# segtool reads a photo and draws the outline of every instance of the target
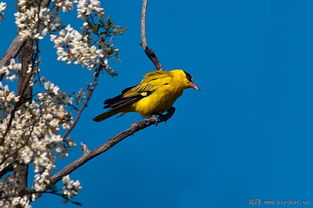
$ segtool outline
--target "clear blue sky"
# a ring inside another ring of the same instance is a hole
[[[313,207],[313,35],[313,2],[309,0],[300,1],[272,0],[253,1],[249,0],[191,1],[184,0],[162,1],[150,0],[147,17],[147,36],[149,44],[156,52],[165,69],[182,68],[192,74],[201,91],[186,90],[183,96],[175,103],[176,113],[171,120],[156,127],[150,127],[128,138],[109,151],[80,168],[72,175],[72,179],[80,179],[83,189],[75,199],[87,207],[123,208],[127,207],[142,208],[233,208],[254,207],[248,204],[249,199],[274,200],[310,200]],[[115,23],[129,28],[124,35],[118,38],[116,44],[120,48],[121,62],[115,61],[111,62],[120,76],[113,78],[106,75],[102,76],[98,88],[75,131],[72,135],[78,143],[82,141],[91,148],[95,148],[117,133],[129,127],[130,123],[141,119],[137,114],[129,114],[117,119],[112,118],[101,123],[94,123],[91,119],[102,110],[102,100],[117,95],[122,89],[139,82],[144,73],[153,70],[153,66],[145,56],[139,44],[140,38],[139,28],[141,1],[106,0],[102,2],[107,12]],[[51,43],[44,43],[42,73],[66,91],[70,92],[84,85],[87,75],[86,70],[76,67],[70,67],[63,63],[54,61],[56,56]],[[44,207],[55,208],[76,206],[60,204],[61,199],[53,196],[45,198],[34,204],[35,208]],[[67,160],[60,162],[60,167],[81,155],[78,147]],[[3,41],[12,39],[3,28],[0,33]],[[74,19],[66,19],[72,26],[76,24]],[[5,45],[1,43],[1,52]],[[262,205],[261,207],[279,207]]]

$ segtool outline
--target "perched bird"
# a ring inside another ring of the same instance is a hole
[[[172,106],[176,99],[182,95],[184,89],[189,88],[199,89],[193,82],[193,80],[190,74],[180,69],[168,71],[153,71],[145,74],[144,79],[138,85],[127,88],[122,91],[121,94],[115,97],[105,100],[104,103],[105,104],[104,108],[112,108],[107,111],[95,117],[93,120],[97,122],[101,121],[110,117],[118,113],[121,113],[120,117],[121,116],[128,112],[135,112],[139,113],[142,117],[149,117],[155,115],[159,115],[164,112],[169,110]]]

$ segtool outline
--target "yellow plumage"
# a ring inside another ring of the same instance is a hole
[[[193,82],[192,77],[186,72],[179,69],[169,71],[156,71],[150,72],[145,75],[143,80],[138,85],[127,88],[123,90],[121,94],[117,96],[110,99],[105,100],[104,104],[105,104],[104,108],[111,108],[111,109],[95,117],[93,120],[97,122],[101,121],[114,115],[118,113],[124,114],[128,112],[136,112],[145,117],[149,117],[153,115],[160,114],[170,109],[178,97],[182,95],[184,89],[189,88],[199,89]]]

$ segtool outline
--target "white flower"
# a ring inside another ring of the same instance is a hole
[[[80,182],[78,180],[74,181],[70,179],[69,175],[66,176],[62,178],[62,182],[64,183],[63,192],[67,197],[68,198],[72,198],[72,197],[77,195],[79,190],[83,188],[80,186]]]
[[[58,133],[61,126],[67,127],[71,124],[72,120],[70,113],[65,110],[67,104],[72,100],[54,84],[42,78],[46,91],[39,93],[33,101],[25,103],[15,112],[10,129],[7,133],[0,147],[0,170],[13,163],[13,168],[18,168],[18,164],[32,164],[35,173],[32,188],[37,191],[45,190],[50,184],[51,173],[55,168],[55,153],[61,156],[67,156],[68,150],[70,143],[68,140],[64,140]],[[0,137],[6,132],[10,117],[10,113],[19,99],[12,90],[11,92],[9,87],[0,82],[0,104],[2,108],[1,113],[2,119],[0,125]],[[15,187],[19,186],[18,181],[13,180],[9,177],[5,177],[0,182],[0,190],[3,190],[3,193],[15,194]],[[10,198],[8,201],[0,200],[0,207],[9,207],[13,203],[17,203],[17,199]],[[28,202],[21,198],[20,203],[21,207],[28,207]],[[11,60],[11,66],[15,66],[15,62]],[[8,67],[4,71],[9,70]]]
[[[3,19],[3,15],[5,15],[3,13],[6,8],[6,3],[4,2],[0,2],[0,23]]]
[[[74,3],[77,3],[77,0],[52,0],[57,7],[61,8],[63,12],[66,12],[73,9],[74,5]]]
[[[50,40],[54,42],[54,46],[57,50],[58,60],[67,62],[67,64],[74,62],[75,65],[79,63],[91,70],[96,66],[99,59],[104,57],[103,50],[98,49],[94,46],[90,46],[89,41],[89,36],[84,36],[80,33],[72,28],[71,25],[67,25],[67,27],[59,32],[59,36],[53,35],[50,36]]]
[[[50,91],[55,94],[58,94],[60,89],[58,86],[56,86],[52,83],[48,81],[49,82],[45,82],[44,85],[45,89],[48,91]]]
[[[19,11],[14,14],[15,16],[15,22],[17,25],[19,29],[19,33],[22,37],[27,38],[43,39],[43,38],[49,31],[53,31],[58,28],[59,28],[61,24],[61,20],[58,16],[53,16],[49,13],[51,12],[50,8],[44,7],[39,8],[32,6],[28,6],[29,2],[25,1],[19,1],[18,5]]]
[[[91,15],[92,11],[93,12],[104,14],[104,9],[100,7],[100,1],[98,0],[79,0],[77,7],[77,13],[78,13],[77,17],[82,19],[86,19],[87,17]]]
[[[0,12],[3,12],[6,8],[6,3],[4,2],[0,2]]]

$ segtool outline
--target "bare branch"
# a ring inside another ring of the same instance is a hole
[[[86,153],[82,156],[65,167],[54,175],[51,180],[52,184],[54,184],[61,180],[62,178],[63,177],[69,174],[87,162],[100,154],[105,152],[121,141],[139,131],[154,124],[157,124],[166,121],[170,118],[171,118],[175,111],[175,107],[172,107],[167,113],[167,114],[159,116],[160,117],[152,117],[148,119],[141,121],[132,124],[131,127],[124,131],[118,134],[111,138],[105,143],[97,148]]]
[[[149,59],[150,59],[156,68],[156,70],[163,70],[161,65],[154,51],[148,47],[146,36],[146,16],[147,4],[147,0],[143,0],[142,3],[141,21],[141,46],[143,47],[144,51]]]
[[[84,155],[90,152],[90,151],[87,146],[87,145],[81,142],[80,145]]]
[[[100,73],[101,67],[101,65],[95,72],[94,76],[94,80],[91,86],[89,87],[86,99],[85,100],[85,101],[81,107],[78,111],[76,116],[71,126],[70,127],[62,136],[63,139],[67,137],[74,128],[76,125],[83,111],[88,105],[88,103],[95,89],[98,84],[98,78]]]

